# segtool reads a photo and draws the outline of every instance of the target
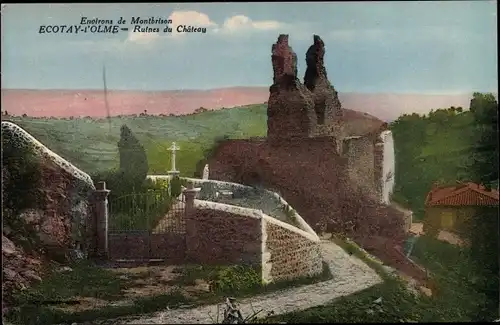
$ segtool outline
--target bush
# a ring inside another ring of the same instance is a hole
[[[203,153],[203,158],[196,163],[196,169],[194,175],[196,177],[201,178],[203,174],[203,170],[205,166],[209,161],[215,154],[217,149],[222,143],[226,141],[230,138],[229,135],[222,135],[224,136],[219,136],[215,138],[212,145],[204,150]]]
[[[216,278],[214,282],[214,288],[216,291],[229,293],[249,291],[260,287],[262,284],[261,276],[257,273],[255,269],[239,265],[235,265],[222,268],[217,272]]]
[[[146,178],[148,170],[148,164],[146,152],[144,148],[129,128],[125,124],[121,128],[120,142],[119,140],[118,145],[120,160],[120,170],[136,187],[143,183]]]
[[[171,196],[175,198],[179,196],[182,192],[181,186],[182,184],[180,179],[179,176],[173,176],[170,182],[171,190]]]

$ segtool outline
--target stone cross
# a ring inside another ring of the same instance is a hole
[[[208,180],[209,176],[209,166],[210,165],[206,164],[203,170],[203,174],[202,179],[207,180]]]
[[[172,163],[171,161],[172,167],[172,171],[176,171],[176,151],[180,150],[179,146],[178,148],[175,142],[173,142],[169,149],[172,153]]]

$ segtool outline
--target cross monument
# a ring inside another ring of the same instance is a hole
[[[169,149],[172,153],[171,168],[171,169],[172,174],[177,174],[178,172],[176,169],[176,151],[180,150],[180,148],[175,144],[177,143],[173,142]]]

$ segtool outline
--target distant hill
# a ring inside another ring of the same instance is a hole
[[[112,116],[138,114],[145,112],[151,115],[168,114],[180,115],[189,114],[201,107],[212,109],[216,109],[263,103],[268,100],[269,92],[268,87],[236,87],[208,90],[186,90],[164,91],[108,91],[108,102]],[[39,90],[1,89],[1,96],[2,110],[14,115],[20,115],[25,114],[36,117],[60,117],[81,116],[102,117],[106,116],[103,90]],[[395,94],[339,93],[340,99],[344,107],[368,113],[386,121],[394,120],[403,113],[426,113],[433,109],[455,106],[468,107],[471,94],[445,94],[439,95],[417,94]]]
[[[267,123],[266,106],[261,104],[228,109],[223,109],[182,116],[155,116],[151,115],[134,117],[111,117],[109,126],[107,118],[96,118],[55,119],[13,116],[2,116],[2,120],[7,120],[17,124],[26,130],[49,148],[88,173],[93,173],[106,170],[118,166],[118,154],[117,143],[120,137],[120,127],[124,124],[128,125],[144,146],[147,152],[151,174],[165,174],[170,168],[171,164],[170,160],[171,154],[168,149],[173,140],[182,148],[177,154],[177,164],[183,176],[193,176],[197,162],[203,158],[203,152],[212,146],[216,138],[226,136],[233,138],[244,138],[256,136],[265,136],[267,132]]]

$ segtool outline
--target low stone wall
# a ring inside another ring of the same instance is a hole
[[[211,184],[214,190],[220,191],[223,190],[227,190],[231,191],[236,195],[242,191],[257,191],[264,197],[277,202],[277,206],[279,205],[284,206],[288,206],[292,208],[278,193],[265,189],[261,189],[236,183],[216,180],[207,179],[201,179],[181,177],[181,179],[186,180],[193,183],[194,187],[201,187],[205,184]],[[299,229],[309,233],[319,239],[319,238],[313,229],[304,220],[294,209],[291,213],[291,216],[299,227]],[[162,177],[158,175],[157,177]]]
[[[190,263],[205,264],[240,264],[252,266],[260,268],[262,258],[261,253],[262,233],[261,220],[260,216],[255,213],[236,213],[227,211],[223,211],[209,202],[201,201],[196,200],[193,212],[186,216],[186,228],[187,258]],[[242,210],[251,210],[239,208]]]
[[[274,219],[266,216],[263,220],[263,253],[262,268],[263,280],[266,282],[273,282],[313,276],[321,274],[323,270],[320,242],[319,238],[299,229]]]

